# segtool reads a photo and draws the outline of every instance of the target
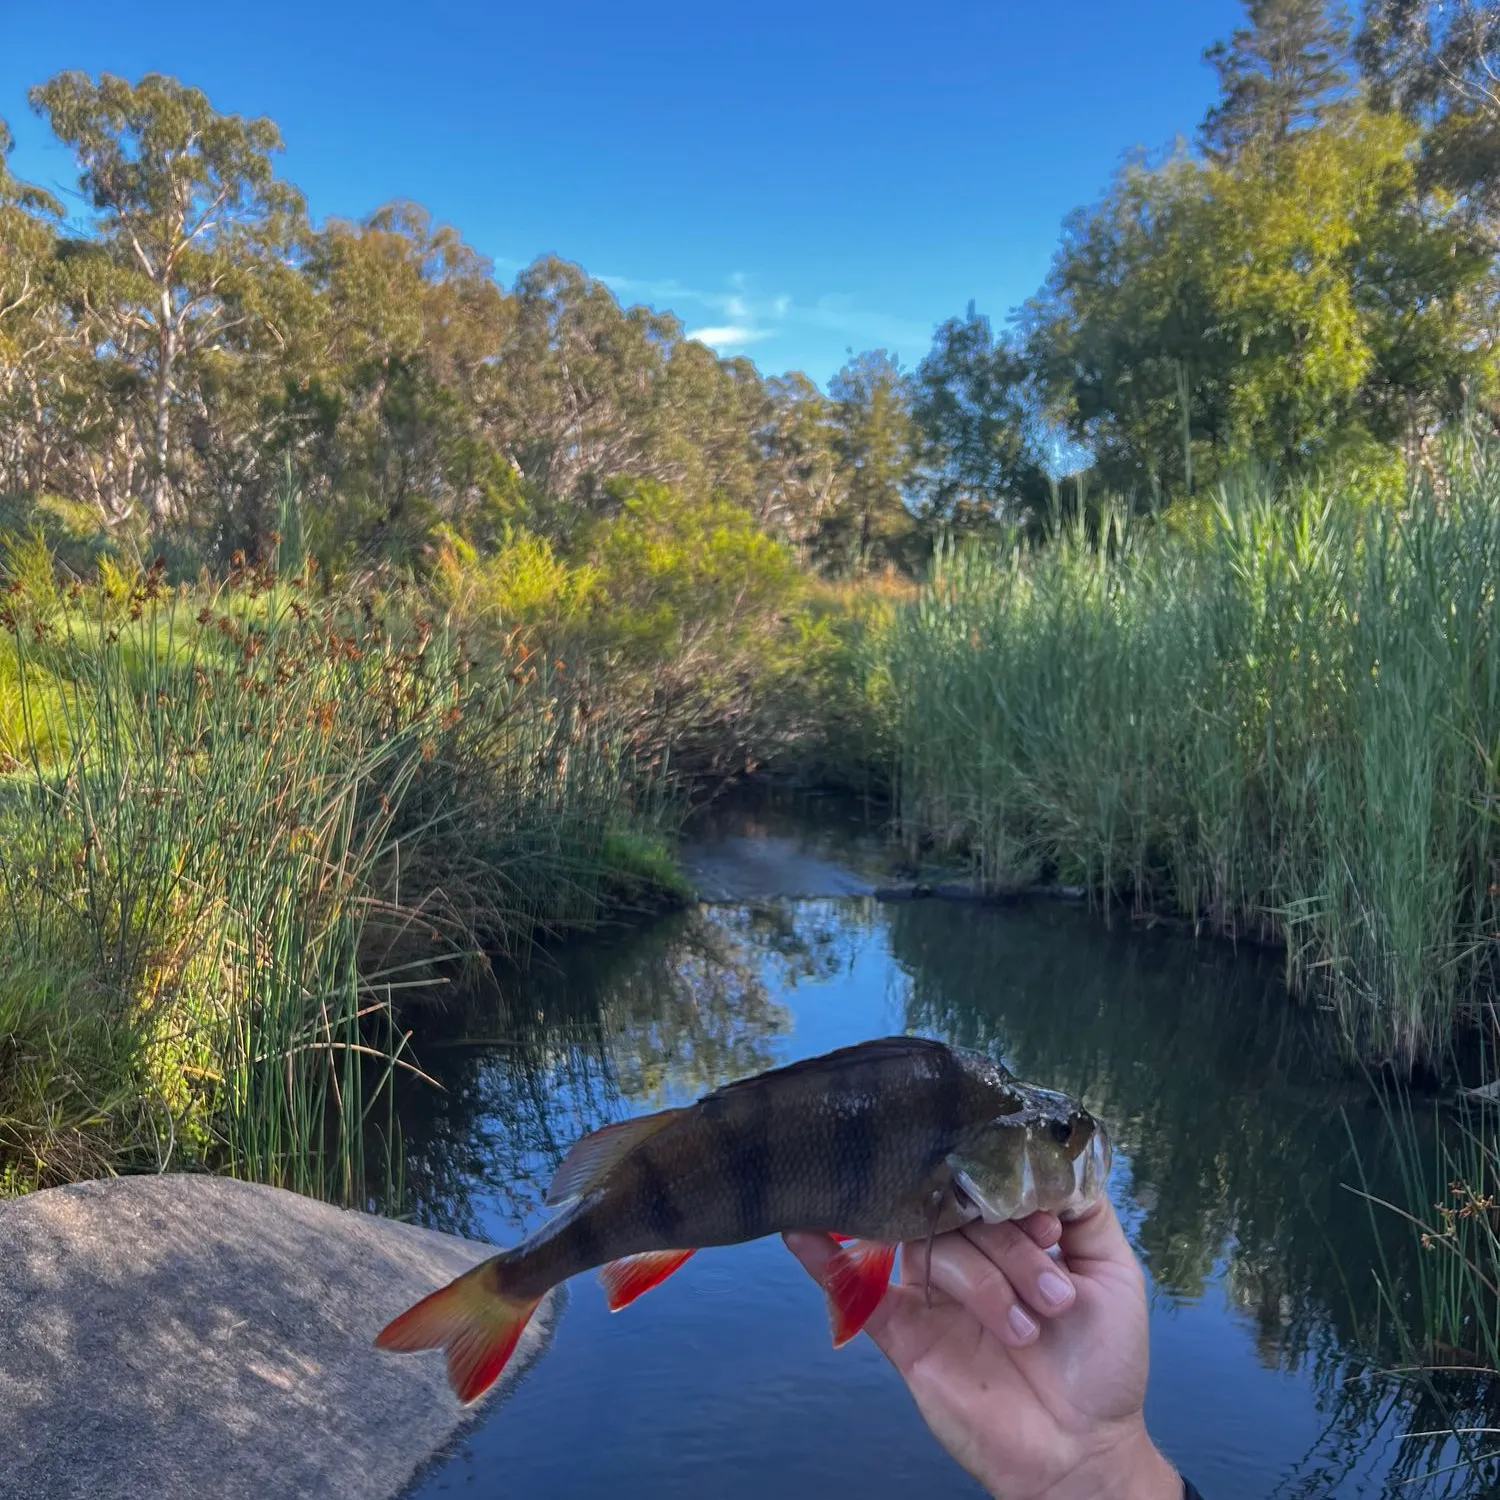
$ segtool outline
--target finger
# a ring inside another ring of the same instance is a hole
[[[1070,1265],[1080,1265],[1086,1261],[1105,1262],[1134,1267],[1137,1263],[1112,1203],[1105,1197],[1078,1219],[1062,1225],[1059,1244],[1063,1255]]]
[[[929,1248],[925,1242],[912,1244],[903,1249],[909,1265],[903,1280],[920,1286],[930,1273],[932,1288],[959,1303],[995,1337],[1010,1347],[1019,1348],[1035,1342],[1040,1330],[1039,1322],[1023,1302],[1002,1267],[962,1235],[957,1233],[940,1236]],[[1019,1240],[1025,1240],[1018,1230],[1011,1230]]]
[[[784,1243],[818,1285],[823,1285],[828,1263],[838,1251],[838,1244],[827,1234],[808,1232],[793,1232],[783,1235]]]
[[[841,1249],[839,1243],[826,1233],[794,1231],[783,1234],[783,1239],[789,1249],[820,1288],[825,1286],[828,1264]],[[883,1299],[866,1321],[863,1328],[887,1353],[891,1353],[883,1339],[883,1331],[892,1314],[891,1300],[888,1296]]]
[[[1062,1231],[1062,1226],[1056,1215],[1046,1211],[1039,1211],[1025,1218],[1011,1222],[1043,1251],[1050,1251],[1058,1245]],[[924,1284],[926,1259],[915,1256],[915,1244],[910,1253],[903,1254],[901,1277],[903,1284]],[[1049,1260],[1054,1267],[1056,1263],[1049,1255]]]
[[[964,1228],[961,1235],[986,1257],[996,1264],[1029,1309],[1046,1317],[1056,1316],[1067,1310],[1075,1300],[1076,1290],[1065,1266],[1047,1252],[1021,1223],[1008,1222],[996,1225],[973,1224]]]
[[[1059,1244],[1063,1226],[1055,1214],[1045,1211],[1039,1211],[1022,1219],[1015,1221],[1018,1227],[1041,1249],[1048,1250]]]

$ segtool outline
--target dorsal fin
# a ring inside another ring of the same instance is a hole
[[[917,1036],[893,1036],[855,1044],[722,1085],[704,1098],[712,1099],[774,1079],[781,1079],[807,1072],[830,1074],[844,1067],[883,1061],[951,1055],[956,1050],[941,1042]]]
[[[547,1190],[543,1205],[550,1207],[581,1194],[594,1186],[633,1149],[682,1114],[682,1109],[671,1109],[605,1126],[580,1139],[569,1150]]]

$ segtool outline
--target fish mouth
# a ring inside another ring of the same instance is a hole
[[[1112,1144],[1104,1126],[1096,1121],[1095,1130],[1088,1147],[1074,1162],[1074,1192],[1070,1201],[1057,1210],[1058,1216],[1064,1223],[1076,1219],[1093,1206],[1105,1193],[1112,1165]]]
[[[1112,1163],[1112,1144],[1103,1126],[1097,1123],[1087,1148],[1073,1160],[1071,1190],[1062,1198],[1053,1190],[1040,1190],[1028,1151],[1022,1155],[1020,1181],[996,1199],[971,1173],[954,1163],[954,1193],[961,1207],[986,1223],[994,1224],[1022,1218],[1038,1211],[1050,1211],[1065,1223],[1077,1219],[1096,1204],[1106,1189]]]

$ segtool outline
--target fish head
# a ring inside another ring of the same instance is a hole
[[[993,1223],[1020,1218],[1037,1211],[1049,1211],[1065,1221],[1078,1217],[1098,1200],[1106,1186],[1113,1153],[1106,1128],[1094,1115],[1063,1094],[1027,1086],[1019,1092],[1020,1107],[973,1126],[962,1135],[946,1159],[959,1193],[970,1201],[984,1221]]]

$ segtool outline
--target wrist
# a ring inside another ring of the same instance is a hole
[[[1142,1422],[1138,1422],[1128,1433],[1085,1459],[1057,1484],[1046,1491],[1038,1500],[1182,1500],[1184,1492],[1182,1477],[1154,1446]]]

